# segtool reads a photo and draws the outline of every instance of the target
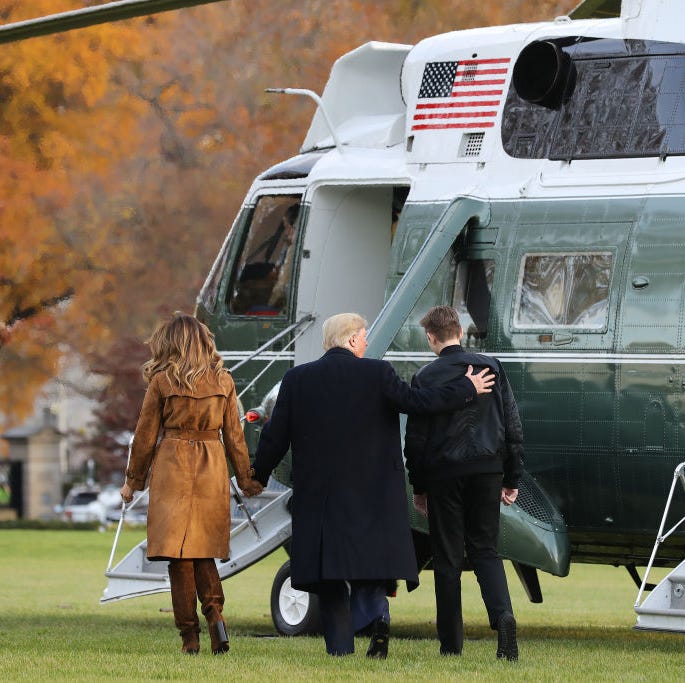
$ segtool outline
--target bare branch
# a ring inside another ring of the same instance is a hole
[[[52,308],[69,299],[74,295],[74,288],[69,288],[60,294],[55,296],[43,299],[30,306],[22,307],[20,303],[16,304],[5,322],[6,327],[10,327],[17,322],[30,318],[48,309]]]

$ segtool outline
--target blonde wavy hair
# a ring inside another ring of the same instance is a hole
[[[192,316],[176,311],[170,320],[159,324],[147,342],[153,357],[143,365],[143,377],[148,383],[156,373],[164,371],[171,381],[175,381],[180,386],[192,391],[200,378],[211,373],[219,374],[223,366],[223,362],[216,349],[213,335],[205,325]]]

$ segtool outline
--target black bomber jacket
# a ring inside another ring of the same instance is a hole
[[[412,386],[422,387],[442,385],[465,374],[469,365],[473,366],[475,374],[487,366],[497,377],[491,393],[478,395],[477,400],[461,410],[424,416],[408,415],[404,450],[409,477],[415,494],[423,494],[429,482],[451,477],[490,473],[503,473],[503,487],[517,489],[523,470],[523,433],[517,406],[510,386],[501,364],[496,358],[466,351],[459,345],[444,347],[436,360],[422,368],[412,379]]]

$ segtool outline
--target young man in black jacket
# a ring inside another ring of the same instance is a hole
[[[508,506],[515,501],[523,468],[522,427],[514,397],[500,361],[492,357],[464,351],[460,343],[463,334],[457,311],[450,306],[436,306],[419,321],[426,333],[429,345],[438,358],[420,370],[412,380],[412,387],[437,387],[462,376],[470,364],[478,369],[489,368],[497,377],[492,392],[462,410],[432,415],[409,415],[405,441],[405,456],[416,509],[428,517],[434,570],[438,631],[441,655],[461,654],[463,643],[463,626],[461,604],[461,576],[465,550],[476,575],[487,611],[491,628],[498,631],[497,658],[518,659],[515,621],[502,561],[497,552],[501,501]]]

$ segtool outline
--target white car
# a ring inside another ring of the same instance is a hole
[[[60,515],[63,520],[80,523],[85,522],[99,522],[106,525],[106,507],[100,499],[101,492],[99,488],[84,486],[78,486],[72,488],[67,495],[62,506],[58,506],[56,510]]]

